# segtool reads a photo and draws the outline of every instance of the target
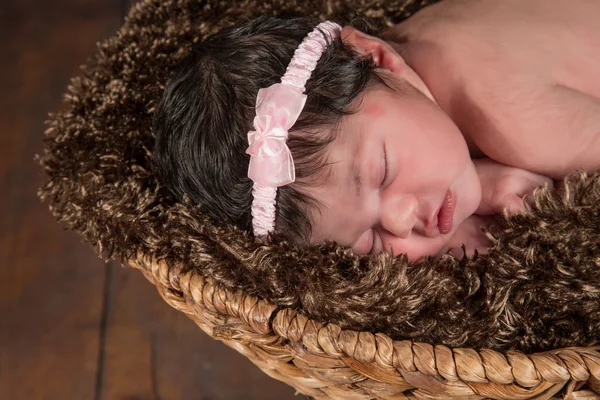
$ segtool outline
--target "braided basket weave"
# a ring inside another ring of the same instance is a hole
[[[434,0],[393,0],[385,2],[358,0],[255,1],[147,0],[137,4],[116,36],[100,44],[96,56],[83,67],[84,76],[74,79],[66,96],[68,110],[52,115],[46,135],[46,152],[38,160],[50,178],[38,193],[58,220],[80,235],[107,259],[116,257],[142,272],[171,306],[187,314],[208,334],[241,352],[270,376],[316,398],[353,399],[455,398],[470,399],[567,399],[600,399],[600,171],[591,177],[579,172],[557,186],[558,193],[537,192],[531,215],[498,221],[501,230],[490,237],[495,244],[488,256],[460,261],[449,256],[408,266],[405,259],[386,256],[358,257],[331,244],[304,250],[284,243],[272,246],[258,243],[234,228],[213,226],[193,205],[174,203],[157,183],[150,169],[153,141],[150,118],[171,68],[190,50],[191,43],[237,21],[266,13],[283,16],[305,15],[342,22],[350,19],[354,9],[372,18],[375,28],[384,28],[400,21]]]
[[[600,399],[600,346],[593,348],[574,347],[533,354],[511,351],[500,352],[487,349],[449,348],[445,346],[407,341],[394,341],[384,334],[343,330],[337,325],[320,323],[288,308],[282,309],[239,291],[221,289],[211,281],[192,270],[185,273],[180,268],[141,257],[128,263],[131,267],[140,269],[146,278],[154,284],[165,301],[176,309],[187,314],[206,333],[240,352],[270,376],[294,387],[298,392],[320,399],[403,399],[414,398],[437,399],[550,399],[565,386],[560,399]]]

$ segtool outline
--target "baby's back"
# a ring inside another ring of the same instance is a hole
[[[430,9],[423,10],[425,20],[429,19],[428,12],[433,16],[443,14],[439,21],[424,30],[423,35],[436,35],[444,48],[454,53],[450,56],[480,64],[488,64],[489,69],[483,69],[478,65],[461,62],[463,68],[470,66],[473,79],[478,76],[496,78],[501,75],[517,76],[526,74],[529,79],[534,73],[538,80],[559,83],[600,98],[600,80],[599,76],[600,56],[600,2],[596,0],[576,0],[568,2],[553,0],[445,0]]]
[[[443,109],[452,117],[468,140],[475,142],[486,155],[500,162],[558,178],[579,165],[575,160],[588,170],[600,168],[600,28],[597,22],[600,15],[600,2],[595,0],[580,0],[568,2],[553,0],[445,0],[422,11],[393,29],[393,36],[406,36],[410,39],[403,55],[407,61],[425,81]]]

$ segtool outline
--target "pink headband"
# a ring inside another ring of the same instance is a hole
[[[341,30],[341,26],[328,20],[319,24],[303,41],[296,50],[280,83],[259,90],[256,105],[256,114],[253,125],[255,130],[248,132],[249,146],[246,151],[251,157],[247,176],[254,182],[252,210],[254,235],[264,235],[274,230],[275,214],[275,203],[277,188],[295,182],[295,168],[291,153],[286,143],[289,131],[303,110],[307,97],[304,93],[305,85],[327,45],[325,37],[321,31],[331,40],[337,36]]]

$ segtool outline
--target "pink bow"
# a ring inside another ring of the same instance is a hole
[[[291,153],[286,143],[289,129],[295,124],[304,106],[307,96],[291,86],[279,83],[259,90],[257,98],[256,115],[254,119],[254,130],[248,133],[249,146],[245,152],[251,156],[248,173],[248,177],[257,184],[264,187],[279,187],[295,181],[295,169]]]

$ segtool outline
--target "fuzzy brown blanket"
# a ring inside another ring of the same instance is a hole
[[[459,260],[447,255],[440,259],[426,258],[409,265],[403,257],[353,255],[349,250],[330,243],[305,249],[286,243],[264,244],[229,226],[214,226],[192,204],[176,202],[158,183],[151,169],[153,138],[150,119],[172,67],[190,50],[193,42],[237,21],[266,12],[282,16],[311,15],[343,22],[352,16],[353,8],[370,16],[378,29],[400,21],[426,3],[414,0],[381,2],[355,1],[275,1],[266,3],[247,0],[236,2],[189,0],[163,2],[148,0],[135,6],[119,33],[98,46],[96,54],[67,89],[67,109],[51,116],[45,138],[45,153],[38,158],[49,178],[38,194],[48,203],[54,216],[68,228],[81,234],[104,258],[132,259],[139,252],[192,269],[226,287],[239,289],[282,307],[291,307],[318,321],[337,323],[343,328],[386,333],[394,338],[474,348],[515,349],[531,352],[568,346],[600,345],[600,172],[588,177],[579,171],[557,184],[555,193],[538,192],[529,214],[508,219],[500,215],[489,233],[495,244],[488,255]]]

